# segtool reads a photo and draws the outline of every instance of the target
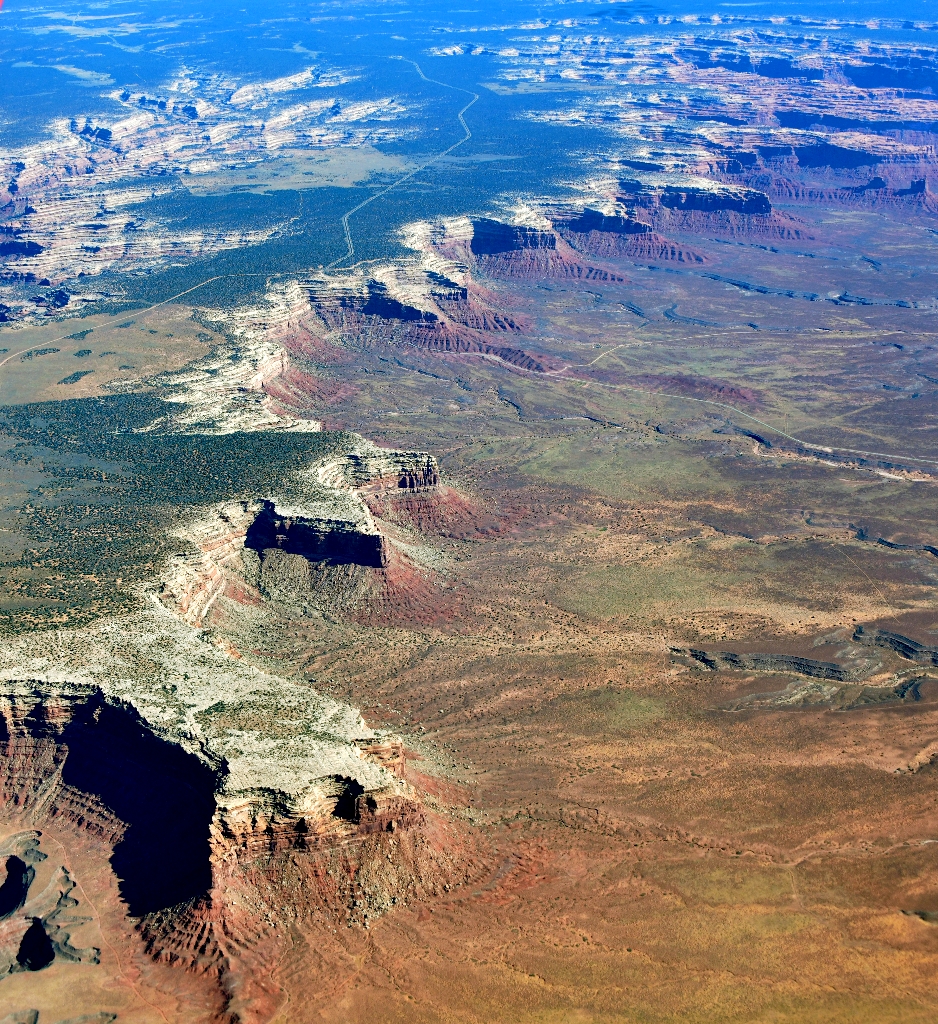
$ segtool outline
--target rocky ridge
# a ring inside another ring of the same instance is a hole
[[[272,973],[285,937],[285,922],[298,916],[364,922],[407,895],[434,892],[459,858],[438,846],[418,795],[404,779],[401,741],[368,728],[357,711],[314,690],[237,663],[155,600],[135,615],[101,621],[86,629],[52,631],[5,645],[0,664],[0,746],[3,750],[0,795],[4,816],[22,829],[82,834],[108,851],[123,899],[151,956],[216,978],[230,1020],[264,1020],[272,1013],[279,995]],[[44,904],[30,918],[34,945],[66,959],[94,955],[71,949],[54,916],[54,906]],[[0,923],[0,948],[22,961],[23,927]],[[395,878],[364,895],[355,879],[374,876],[375,864]]]
[[[3,863],[5,877],[0,892],[0,979],[10,974],[41,969],[54,959],[67,962],[95,964],[99,962],[100,950],[94,947],[76,948],[72,943],[71,931],[88,919],[74,916],[74,909],[80,905],[74,881],[64,867],[59,866],[45,885],[36,882],[36,869],[48,856],[39,849],[40,833],[28,830],[12,834],[0,843],[0,859]]]
[[[938,646],[923,644],[913,639],[894,632],[880,629],[866,629],[859,625],[853,634],[853,642],[860,644],[888,649],[894,652],[904,659],[923,664],[934,666],[938,666]]]
[[[443,257],[473,268],[484,278],[496,280],[557,278],[609,283],[623,283],[625,279],[614,270],[588,263],[558,235],[544,211],[526,204],[520,204],[513,208],[500,211],[498,216],[480,216],[442,219],[423,231],[411,230],[410,237],[418,244],[429,244]]]
[[[668,234],[714,236],[727,238],[744,237],[800,240],[812,237],[807,225],[788,213],[775,209],[764,189],[690,174],[643,172],[640,179],[630,170],[629,176],[599,177],[585,181],[581,186],[586,208],[572,216],[568,214],[563,227],[573,238],[596,233],[615,236],[619,245],[612,251],[624,256],[636,258],[656,245],[660,247],[660,259],[678,259],[682,262],[705,262],[706,258],[689,247],[668,241]],[[687,254],[680,259],[670,251],[673,247],[676,253],[687,247]]]
[[[460,867],[459,851],[438,841],[436,822],[406,778],[402,740],[369,728],[356,710],[318,692],[308,683],[286,680],[243,664],[242,653],[212,629],[220,605],[244,618],[245,635],[260,624],[266,593],[282,593],[302,565],[308,602],[336,570],[353,569],[367,588],[369,572],[410,586],[412,548],[400,552],[379,529],[366,501],[381,495],[431,496],[441,489],[436,461],[426,453],[384,450],[356,435],[347,435],[324,457],[299,473],[286,496],[229,502],[194,511],[176,534],[181,549],[167,560],[156,588],[141,594],[139,612],[99,620],[87,628],[34,633],[5,645],[0,658],[0,804],[6,818],[26,830],[63,829],[99,844],[111,861],[124,902],[150,955],[217,979],[229,1020],[262,1020],[271,1014],[279,995],[271,973],[282,951],[286,921],[297,917],[363,924],[411,895],[434,894]],[[48,908],[14,932],[0,923],[0,965],[16,971],[24,941],[65,959],[76,954]],[[230,430],[223,400],[201,404],[190,422],[159,421],[153,429]],[[253,360],[234,361],[240,380],[258,389],[283,365],[261,342]],[[217,377],[202,364],[167,379],[200,396],[199,383]],[[220,373],[224,373],[225,351],[214,352]],[[236,388],[227,377],[215,394]]]
[[[187,259],[262,241],[286,227],[281,223],[256,231],[180,228],[157,216],[143,216],[131,208],[155,197],[168,195],[176,187],[168,175],[180,175],[191,182],[213,173],[257,168],[266,163],[317,149],[359,145],[398,136],[396,124],[407,110],[389,96],[355,102],[330,92],[352,80],[349,75],[327,68],[312,67],[274,81],[245,84],[185,73],[152,94],[118,90],[109,97],[125,115],[106,124],[88,118],[56,121],[45,140],[0,156],[0,213],[12,234],[5,259],[7,279],[62,281],[113,269],[143,269],[184,254]]]
[[[814,678],[844,682],[861,680],[871,673],[874,664],[867,660],[851,666],[805,658],[800,656],[771,653],[743,653],[724,651],[709,651],[693,648],[672,648],[673,654],[691,659],[709,670],[728,669],[767,672],[793,673]]]
[[[381,739],[354,710],[306,687],[263,673],[234,661],[155,600],[136,615],[102,621],[84,630],[60,630],[7,644],[0,670],[8,703],[7,741],[33,716],[59,699],[74,711],[87,702],[103,702],[133,717],[140,727],[171,744],[204,766],[214,779],[215,824],[231,842],[233,856],[269,839],[271,828],[289,831],[305,815],[328,824],[328,811],[341,796],[333,779],[345,779],[363,792],[409,795],[408,789],[385,768],[367,759],[362,750]],[[268,714],[277,714],[280,727],[270,734]],[[20,707],[34,709],[18,718]],[[7,778],[7,786],[20,784]]]
[[[219,597],[226,595],[243,604],[260,603],[266,572],[281,574],[289,569],[289,559],[299,559],[293,570],[305,574],[308,563],[378,569],[386,569],[395,551],[391,542],[378,528],[368,502],[378,496],[435,494],[441,485],[436,460],[426,453],[385,450],[357,435],[348,435],[341,455],[329,456],[298,475],[291,493],[283,497],[227,503],[200,511],[175,535],[186,546],[168,560],[157,589],[160,600],[193,627],[205,624]]]
[[[207,356],[183,369],[159,375],[147,381],[148,385],[158,388],[164,402],[179,409],[154,420],[143,431],[224,434],[239,432],[278,431],[320,432],[321,424],[318,420],[302,417],[284,409],[267,392],[266,387],[289,368],[289,356],[283,346],[261,335],[239,341],[222,343]],[[129,391],[139,388],[140,381],[121,381],[113,390]]]
[[[367,270],[325,274],[305,282],[311,312],[307,322],[314,333],[338,337],[358,345],[382,345],[489,358],[520,369],[542,372],[554,365],[547,356],[532,352],[507,339],[523,335],[529,326],[528,320],[500,306],[494,293],[476,280],[467,263],[435,249],[431,241],[418,257],[375,265]],[[409,230],[404,237],[423,246],[427,234]]]

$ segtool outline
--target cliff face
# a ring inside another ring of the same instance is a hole
[[[608,214],[587,207],[579,215],[572,217],[564,224],[570,231],[580,234],[586,234],[593,231],[621,235],[639,235],[649,233],[653,230],[649,225],[626,216],[615,214]]]
[[[375,736],[352,712],[313,696],[304,714],[298,693],[266,676],[252,693],[242,690],[242,701],[193,712],[201,725],[199,738],[157,722],[159,707],[141,711],[132,699],[100,686],[30,680],[6,681],[0,704],[0,742],[4,753],[0,798],[5,813],[33,821],[55,820],[92,833],[114,845],[112,863],[130,913],[137,918],[206,897],[213,886],[212,864],[244,864],[260,851],[327,845],[350,835],[389,831],[420,823],[423,813],[412,789],[402,780],[400,740]],[[266,740],[261,722],[245,732],[247,721],[265,704],[293,723],[279,742]],[[240,718],[239,738],[222,735]],[[316,739],[304,738],[310,728],[319,735]]]
[[[745,236],[797,239],[810,237],[804,225],[787,215],[773,209],[770,199],[764,191],[739,185],[724,184],[700,178],[684,184],[645,182],[632,179],[622,179],[611,189],[614,200],[634,217],[641,210],[641,219],[647,222],[653,230],[661,232],[713,233],[732,237]]]
[[[699,264],[708,262],[705,256],[690,246],[672,241],[657,232],[649,225],[626,214],[608,213],[587,207],[581,212],[567,218],[557,217],[556,224],[558,232],[575,250],[603,258],[618,258]]]
[[[132,706],[105,697],[101,690],[90,686],[56,686],[23,680],[0,697],[0,742],[3,752],[3,773],[0,779],[0,802],[5,810],[34,822],[51,819],[94,834],[113,845],[112,864],[130,913],[138,917],[206,895],[211,885],[209,831],[214,811],[218,766],[156,735]]]
[[[382,569],[389,563],[388,543],[376,529],[367,529],[365,524],[309,516],[300,510],[278,509],[272,501],[265,501],[261,510],[246,532],[245,546],[260,552],[275,549],[301,556],[310,561],[337,564],[352,564]]]
[[[551,231],[524,226],[517,226],[486,218],[472,220],[472,235],[470,243],[470,251],[475,255],[492,255],[541,249],[556,250],[556,238]]]
[[[658,198],[661,206],[672,210],[709,212],[730,211],[747,215],[766,216],[772,214],[772,206],[767,196],[763,193],[751,189],[681,187],[668,185],[663,188]],[[632,182],[621,182],[624,197],[630,193]]]
[[[496,279],[555,277],[607,283],[623,282],[624,278],[613,271],[584,263],[576,252],[553,230],[512,225],[486,219],[472,221],[472,234],[468,247],[469,256],[482,273]]]
[[[0,699],[0,810],[6,822],[39,835],[52,826],[61,838],[85,836],[107,852],[123,901],[150,956],[216,978],[231,1021],[269,1018],[279,999],[273,973],[293,918],[364,922],[412,894],[435,893],[458,858],[434,840],[434,826],[404,775],[401,741],[369,730],[356,712],[305,687],[238,666],[173,616],[156,608],[142,615],[15,643],[2,655],[3,695]],[[0,889],[0,970],[34,969],[42,955],[74,960],[96,953],[73,949],[54,914],[58,899],[68,896],[67,879],[42,907],[31,897],[29,859],[19,847],[6,856],[6,882]],[[386,879],[387,888],[362,883],[373,875]]]
[[[673,648],[672,652],[692,659],[710,670],[731,669],[766,672],[792,673],[818,679],[842,681],[855,681],[865,678],[870,672],[870,662],[852,666],[846,666],[833,662],[825,662],[797,656],[772,653],[743,653],[720,651],[708,651],[690,648],[686,649]]]
[[[391,555],[390,544],[377,527],[363,495],[386,491],[413,492],[435,490],[440,482],[436,460],[426,453],[383,449],[360,437],[352,436],[344,454],[326,460],[311,468],[308,475],[314,482],[309,503],[302,506],[288,506],[268,500],[262,503],[244,534],[244,546],[259,553],[263,561],[274,551],[299,556],[311,562],[379,569],[387,568]]]
[[[435,458],[423,452],[408,452],[381,448],[363,439],[358,439],[343,456],[322,462],[315,470],[316,476],[320,483],[331,488],[349,490],[369,490],[384,489],[389,486],[407,490],[418,490],[436,487],[440,481],[438,466]]]
[[[354,334],[357,343],[417,348],[424,351],[482,356],[496,359],[519,368],[541,372],[549,368],[549,361],[503,341],[505,333],[519,333],[528,327],[524,318],[514,317],[487,304],[482,290],[469,283],[460,284],[435,271],[401,267],[388,269],[387,282],[354,275],[335,276],[312,282],[308,286],[311,311],[326,330]]]
[[[738,168],[744,181],[714,165],[702,169],[703,176],[651,173],[646,179],[624,178],[595,179],[583,183],[583,206],[573,210],[560,204],[550,215],[561,235],[583,252],[629,258],[658,250],[657,259],[678,259],[683,262],[705,262],[705,258],[680,236],[692,235],[794,239],[811,238],[805,223],[774,208],[769,193],[776,194],[772,186],[773,176],[758,172],[756,167]]]
[[[399,507],[402,498],[418,502],[426,522],[466,517],[461,497],[441,485],[437,460],[427,453],[382,448],[356,435],[345,435],[340,453],[322,459],[297,476],[290,499],[233,502],[206,508],[176,532],[181,548],[165,563],[157,592],[158,599],[190,626],[206,627],[223,620],[233,601],[240,605],[260,605],[266,595],[295,605],[350,609],[380,593],[382,603],[388,587],[406,602],[414,588],[434,590],[424,574],[404,564],[410,556],[396,549],[375,519],[372,508],[385,513]]]
[[[938,212],[938,198],[928,187],[927,179],[906,178],[908,186],[888,181],[880,175],[870,176],[864,183],[848,186],[829,186],[799,182],[784,174],[778,174],[768,171],[752,177],[775,198],[782,201],[795,201],[847,207],[876,208],[915,210],[932,215]]]
[[[894,632],[878,629],[868,630],[859,625],[853,636],[854,642],[862,644],[891,650],[908,660],[927,665],[938,666],[938,647],[921,643],[913,639]]]

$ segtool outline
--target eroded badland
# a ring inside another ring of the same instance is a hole
[[[610,30],[557,21],[491,28],[486,99],[555,96],[523,115],[532,123],[602,128],[605,140],[561,189],[478,198],[455,213],[405,218],[394,230],[396,252],[356,261],[356,219],[347,219],[349,257],[191,277],[161,296],[133,290],[167,261],[287,243],[299,219],[186,227],[140,197],[287,194],[304,173],[342,184],[432,165],[378,150],[413,112],[391,86],[365,102],[340,91],[359,74],[324,66],[256,84],[188,74],[153,94],[116,90],[114,118],[57,126],[51,141],[5,155],[0,452],[0,1006],[5,1024],[65,1021],[420,1022],[930,1022],[938,1004],[938,530],[934,515],[938,468],[936,51],[859,27],[821,48],[825,28],[782,20],[772,28],[650,22],[625,43]],[[462,44],[434,46],[434,75],[476,51]],[[257,282],[228,301],[222,286],[240,274]],[[441,122],[459,140],[459,97]],[[446,182],[446,160],[424,180]]]

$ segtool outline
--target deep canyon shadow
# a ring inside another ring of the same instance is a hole
[[[95,796],[127,825],[126,831],[116,846],[110,862],[119,880],[120,893],[133,916],[141,916],[189,901],[206,893],[211,886],[209,828],[215,808],[213,772],[196,757],[148,732],[131,712],[102,703],[91,702],[65,729],[61,739],[69,751],[62,771],[65,784]]]

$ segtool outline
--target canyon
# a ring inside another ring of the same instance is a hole
[[[0,857],[0,1024],[625,1021],[930,1022],[936,1013],[938,678],[934,496],[938,459],[936,26],[920,17],[850,20],[841,9],[707,12],[522,5],[502,13],[360,5],[210,10],[142,2],[139,13],[4,9],[4,66],[24,84],[0,95]]]
[[[141,620],[108,623],[89,634],[49,638],[50,653],[11,651],[4,662],[2,813],[34,853],[50,830],[59,840],[104,851],[145,948],[159,960],[204,977],[219,1014],[230,1019],[266,1020],[281,997],[268,974],[283,950],[283,929],[290,920],[344,916],[363,925],[392,906],[379,891],[366,892],[362,885],[375,870],[395,873],[394,892],[428,895],[453,880],[462,867],[452,848],[440,846],[439,829],[406,779],[400,739],[368,729],[357,713],[309,689],[235,666],[222,652],[184,633],[156,608]],[[35,895],[25,868],[17,882],[13,865],[26,862],[11,849],[4,886],[22,890],[5,911],[2,952],[13,970],[36,971],[55,961],[98,963],[99,951],[82,951],[70,946],[67,910],[73,885],[64,869],[51,889]],[[164,663],[159,683],[141,672],[146,651],[162,650]],[[73,656],[67,661],[62,646],[86,650],[92,661],[112,665],[110,679]],[[261,898],[257,872],[261,863],[277,894],[272,903]],[[284,901],[284,872],[292,874],[300,901]],[[278,723],[275,739],[268,726],[273,715]],[[18,679],[24,667],[36,677]]]

